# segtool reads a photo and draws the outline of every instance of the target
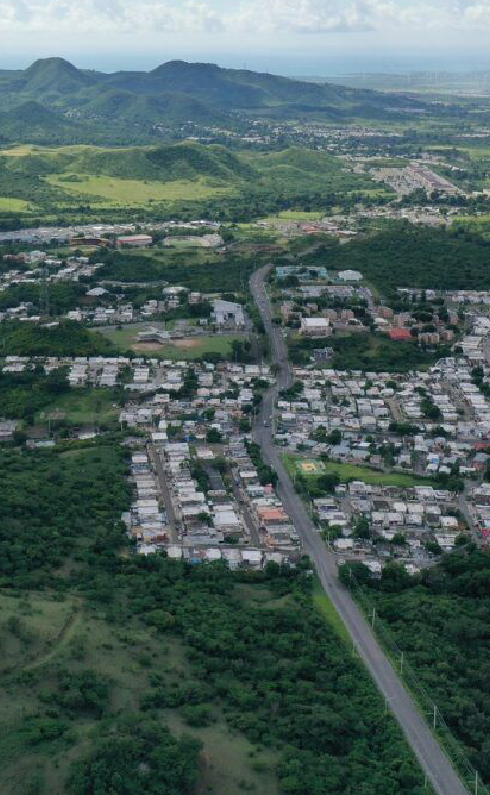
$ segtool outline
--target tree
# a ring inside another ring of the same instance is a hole
[[[330,433],[327,438],[328,443],[331,445],[337,445],[341,443],[342,437],[341,431],[337,429],[333,429]]]
[[[222,439],[222,435],[221,435],[220,431],[215,428],[210,428],[206,435],[206,441],[211,444],[217,444],[221,443]]]
[[[240,419],[239,424],[239,431],[242,433],[249,433],[251,430],[251,424],[249,420],[247,419]]]
[[[133,718],[119,724],[114,732],[105,738],[92,753],[73,766],[69,784],[69,792],[73,795],[95,795],[105,793],[113,795],[190,795],[194,790],[198,774],[199,741],[184,735],[178,741],[160,723]]]
[[[368,521],[366,517],[362,516],[358,518],[354,528],[355,537],[363,539],[369,539],[371,536],[370,526]]]

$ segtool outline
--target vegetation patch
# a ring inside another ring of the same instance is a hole
[[[427,484],[428,478],[418,478],[409,474],[393,472],[387,473],[379,471],[366,467],[348,463],[340,463],[329,461],[322,461],[322,473],[337,475],[340,481],[347,482],[354,480],[358,480],[375,485],[386,486],[393,486],[403,488],[411,488],[417,485]],[[288,454],[282,457],[290,474],[294,477],[299,474],[303,477],[317,481],[321,474],[305,471],[303,459]]]
[[[197,179],[193,181],[187,180],[173,181],[166,183],[155,182],[144,180],[125,179],[109,176],[86,175],[77,175],[77,179],[69,181],[61,175],[50,175],[46,177],[48,183],[56,187],[62,187],[64,191],[76,197],[87,199],[90,204],[94,203],[98,206],[102,203],[109,207],[120,206],[144,206],[150,203],[171,202],[190,199],[195,200],[205,199],[220,193],[226,193],[229,188],[225,185],[212,186],[208,184],[204,178]]]
[[[490,635],[488,629],[488,616],[490,608],[490,553],[468,545],[464,550],[443,556],[439,565],[422,570],[420,575],[411,578],[401,566],[391,565],[384,568],[381,580],[376,580],[362,564],[354,564],[355,578],[362,584],[383,625],[388,628],[399,649],[403,650],[406,669],[416,677],[431,699],[439,708],[453,735],[459,740],[472,764],[483,776],[486,783],[490,782],[490,761],[488,736],[490,725],[490,708],[487,671],[490,651]],[[349,588],[349,576],[344,576],[345,583]]]

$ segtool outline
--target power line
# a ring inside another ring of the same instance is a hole
[[[470,795],[490,795],[489,789],[483,784],[479,774],[466,756],[461,744],[454,736],[435,701],[422,685],[407,659],[406,653],[400,649],[390,629],[382,621],[375,607],[370,601],[365,591],[357,580],[349,566],[349,589],[355,590],[356,600],[365,614],[369,618],[374,631],[393,662],[399,661],[400,667],[400,674],[407,683],[412,691],[421,710],[428,717],[430,716],[433,730],[442,740],[441,748],[460,775],[463,784]],[[385,700],[385,711],[387,705]]]

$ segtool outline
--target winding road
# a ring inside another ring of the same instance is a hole
[[[253,273],[250,283],[252,294],[260,312],[270,343],[272,361],[280,367],[276,385],[265,394],[254,427],[254,439],[260,445],[264,460],[275,468],[278,475],[278,493],[302,540],[305,551],[313,561],[324,589],[340,616],[357,650],[403,731],[405,736],[438,795],[468,795],[468,790],[464,786],[449,760],[388,659],[383,652],[358,606],[338,579],[336,562],[317,533],[301,499],[296,493],[292,482],[282,462],[281,456],[273,442],[273,414],[278,391],[291,385],[293,378],[288,359],[286,346],[281,328],[272,323],[271,307],[265,287],[265,278],[270,266],[266,266]]]

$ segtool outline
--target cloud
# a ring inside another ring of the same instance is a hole
[[[373,29],[372,16],[368,5],[364,2],[357,1],[345,3],[340,0],[263,0],[244,4],[232,16],[232,22],[240,29],[273,32],[322,33],[330,32],[363,31]]]
[[[0,30],[24,32],[105,32],[136,33],[140,32],[233,34],[248,33],[269,35],[274,33],[319,34],[391,30],[395,29],[481,31],[484,26],[490,24],[490,0],[243,0],[238,4],[217,5],[217,0],[192,0],[179,4],[174,0],[0,0]]]

